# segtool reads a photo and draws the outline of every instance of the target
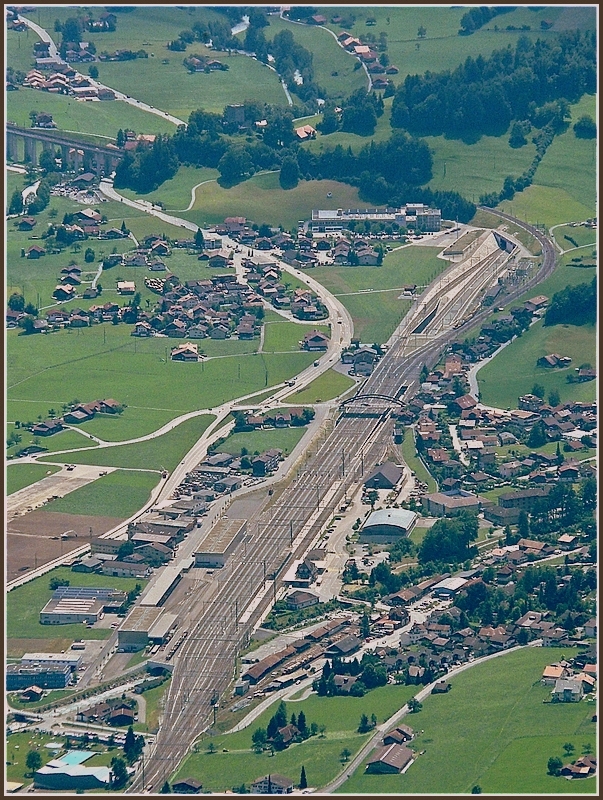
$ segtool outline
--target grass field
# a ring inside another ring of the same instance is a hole
[[[531,224],[539,223],[544,225],[548,228],[555,225],[573,221],[582,221],[594,215],[594,209],[586,203],[574,198],[566,189],[543,186],[535,183],[522,192],[516,194],[512,201],[505,201],[498,206],[499,209]],[[590,188],[584,189],[590,196]]]
[[[580,754],[585,743],[595,746],[596,726],[589,721],[596,708],[592,703],[562,704],[543,703],[550,697],[550,688],[539,684],[544,666],[576,653],[568,649],[527,648],[470,668],[451,680],[452,688],[449,694],[430,696],[423,701],[423,708],[418,715],[411,715],[404,721],[422,732],[412,743],[414,751],[426,750],[403,775],[364,776],[364,765],[337,791],[364,794],[378,793],[415,795],[452,793],[467,794],[477,784],[486,794],[542,794],[573,793],[577,789],[572,781],[547,776],[547,761],[551,755],[563,757],[564,764],[570,762],[561,746],[566,742],[572,742],[576,750],[574,758]],[[595,792],[595,779],[580,781],[580,792]]]
[[[286,229],[297,228],[298,220],[309,218],[311,209],[324,206],[329,192],[333,195],[329,200],[329,206],[346,208],[357,207],[361,204],[356,187],[330,180],[315,181],[301,181],[296,188],[288,190],[280,189],[278,172],[261,174],[227,189],[220,186],[216,183],[209,183],[198,191],[194,207],[190,212],[186,212],[181,215],[203,227],[223,222],[226,216],[244,216],[260,225],[265,222],[275,226],[281,225]]]
[[[427,484],[429,492],[437,492],[437,486],[436,482],[419,458],[415,447],[413,430],[410,428],[406,428],[403,442],[399,447],[404,461],[413,472],[415,472],[417,479]]]
[[[158,483],[159,473],[133,470],[117,470],[58,499],[50,501],[44,509],[48,512],[58,512],[78,515],[107,516],[128,518],[146,503],[154,486]]]
[[[7,639],[55,639],[61,637],[75,639],[105,639],[111,634],[111,629],[88,629],[84,624],[75,624],[56,626],[39,624],[39,612],[52,596],[52,591],[49,587],[49,581],[54,578],[68,579],[70,586],[110,587],[130,592],[138,582],[143,589],[147,581],[140,579],[105,576],[73,572],[67,567],[59,567],[46,574],[8,592],[6,599],[6,616],[7,620],[6,633]]]
[[[20,91],[7,93],[6,119],[20,126],[28,128],[32,125],[29,115],[31,111],[51,113],[58,129],[72,133],[87,134],[104,139],[114,140],[119,129],[130,129],[138,133],[154,134],[167,133],[173,135],[176,131],[175,124],[155,114],[149,113],[122,101],[84,102],[73,97],[49,93],[21,86]]]
[[[93,451],[85,451],[70,454],[69,458],[72,463],[112,466],[145,470],[173,469],[202,434],[213,419],[212,415],[201,415],[185,421],[169,432],[155,438],[138,443],[105,448],[100,446]],[[107,502],[108,497],[101,491],[96,503]],[[53,456],[45,456],[41,461],[52,460]],[[149,486],[143,480],[142,485]],[[140,489],[142,497],[142,486]]]
[[[33,444],[38,444],[49,452],[71,449],[92,447],[96,446],[96,442],[92,441],[74,430],[64,430],[49,437],[36,437],[22,427],[17,430],[13,424],[7,423],[7,434],[15,431],[23,437],[18,444],[6,449],[6,458],[12,457],[21,449]],[[10,411],[13,412],[18,406],[26,413],[27,420],[31,414],[31,404],[19,403],[10,403]],[[21,417],[21,421],[25,421],[25,417]],[[43,416],[47,416],[43,410]]]
[[[7,496],[25,487],[37,482],[49,474],[53,474],[59,471],[60,467],[56,467],[47,465],[29,464],[8,464],[6,470],[6,492]]]
[[[37,750],[41,756],[42,766],[54,758],[54,751],[43,746],[51,741],[57,741],[57,737],[31,730],[22,732],[14,733],[7,737],[6,748],[6,757],[5,780],[17,782],[26,786],[32,783],[32,777],[26,765],[26,758],[29,751],[33,749]]]
[[[138,722],[133,725],[133,729],[137,732],[141,732],[156,733],[159,727],[159,719],[162,709],[165,695],[169,687],[170,683],[169,679],[159,686],[144,692],[142,696],[146,703],[146,720],[144,723]]]
[[[288,715],[303,710],[308,724],[326,725],[326,738],[314,737],[301,744],[294,745],[272,757],[265,753],[257,755],[251,751],[251,736],[256,727],[265,727],[277,706],[271,707],[247,728],[235,734],[211,737],[219,751],[211,755],[204,752],[206,741],[200,742],[198,754],[191,754],[179,768],[177,775],[195,777],[208,789],[218,791],[250,783],[258,777],[269,772],[277,772],[288,776],[297,784],[302,766],[305,766],[309,786],[320,787],[336,776],[342,767],[339,757],[344,747],[355,753],[368,737],[356,732],[361,715],[375,713],[380,724],[416,692],[416,686],[390,686],[374,689],[362,698],[343,697],[321,698],[313,694],[306,700],[286,703]]]
[[[181,165],[174,177],[164,182],[159,188],[148,193],[139,194],[129,189],[119,189],[120,193],[126,197],[134,200],[143,197],[153,203],[162,202],[169,211],[182,211],[187,209],[191,200],[191,190],[198,184],[204,181],[213,180],[219,177],[219,172],[215,169]],[[197,192],[202,192],[204,188],[199,188]]]
[[[127,70],[118,62],[98,64],[100,82],[187,122],[192,111],[201,108],[210,112],[221,113],[228,104],[250,100],[286,106],[287,100],[277,75],[266,66],[251,58],[234,53],[230,55],[208,49],[197,43],[188,47],[187,54],[209,55],[228,65],[228,71],[220,71],[189,73],[182,63],[185,54],[170,52],[165,45],[156,47],[155,58],[143,59],[129,62]]]
[[[303,326],[284,320],[281,316],[280,321],[268,322],[265,323],[265,334],[263,348],[263,352],[299,352],[300,348],[299,342],[303,340],[303,336],[311,330],[315,329],[324,333],[328,336],[330,332],[328,326],[318,324],[314,328],[307,326]]]
[[[77,397],[82,403],[96,398],[111,397],[138,410],[126,409],[121,420],[95,420],[80,427],[103,437],[119,439],[146,433],[178,414],[202,408],[212,408],[228,400],[281,382],[292,377],[312,362],[313,354],[305,352],[267,353],[256,359],[243,356],[257,349],[258,342],[208,342],[202,347],[211,358],[195,364],[185,364],[169,361],[168,349],[175,341],[163,339],[134,340],[130,335],[130,326],[97,325],[91,328],[32,338],[17,335],[16,331],[8,331],[8,399],[19,401],[38,400],[40,405],[33,404],[27,418],[43,413],[51,406],[58,408]]]
[[[251,455],[261,453],[272,448],[277,448],[283,451],[284,455],[289,455],[307,431],[307,427],[293,427],[290,428],[244,432],[234,434],[228,437],[224,443],[219,446],[219,452],[227,452],[237,456],[241,455],[241,451],[244,447]]]
[[[597,234],[595,229],[583,227],[572,227],[567,224],[555,229],[553,233],[555,239],[560,246],[565,250],[569,250],[576,247],[566,237],[570,237],[577,242],[579,248],[585,248],[582,252],[572,253],[572,257],[577,257],[581,255],[587,255],[589,252],[586,246],[591,245],[595,249],[597,241]]]
[[[562,402],[573,400],[593,400],[596,396],[596,381],[568,384],[565,376],[574,374],[574,368],[585,362],[596,364],[596,339],[594,326],[580,326],[560,325],[544,327],[542,322],[538,322],[501,352],[478,372],[478,379],[481,402],[503,408],[516,406],[518,397],[530,391],[535,382],[543,385],[547,393],[557,388]],[[569,368],[549,370],[536,366],[537,359],[550,353],[558,353],[572,357],[572,363]]]
[[[331,400],[342,395],[350,389],[355,384],[354,380],[347,376],[334,370],[330,369],[319,376],[306,387],[290,396],[290,400],[296,403],[312,403]]]
[[[419,286],[426,285],[448,266],[448,262],[437,258],[437,248],[408,246],[389,252],[380,267],[359,267],[329,266],[312,269],[312,276],[340,299],[352,316],[354,323],[354,335],[366,342],[384,343],[393,332],[410,307],[410,301],[398,299],[402,288],[406,283],[415,283]]]
[[[281,19],[276,16],[269,17],[270,25],[264,31],[266,38],[270,40],[282,30],[289,30],[297,42],[311,52],[313,57],[312,64],[314,72],[314,82],[326,90],[330,98],[345,98],[361,87],[367,89],[368,83],[366,75],[363,70],[354,70],[357,60],[341,48],[334,37],[326,30],[296,23]]]
[[[597,120],[596,96],[592,95],[585,95],[580,102],[570,107],[571,117],[567,130],[553,140],[537,170],[534,177],[535,184],[566,191],[573,201],[590,208],[589,218],[596,215],[596,196],[597,190],[595,178],[596,172],[596,139],[587,140],[576,138],[572,126],[580,117],[587,115]],[[571,217],[568,221],[574,221]]]

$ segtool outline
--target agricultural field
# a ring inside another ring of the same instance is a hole
[[[6,119],[22,127],[31,128],[30,111],[51,113],[59,131],[94,136],[102,144],[114,143],[118,129],[130,129],[137,133],[156,134],[164,133],[173,134],[177,131],[175,124],[164,118],[144,111],[120,100],[96,102],[86,102],[72,97],[40,91],[22,86],[17,92],[8,92],[7,97]]]
[[[8,592],[6,600],[7,625],[6,632],[7,639],[27,639],[50,640],[58,638],[71,639],[105,639],[111,634],[111,629],[90,629],[80,623],[57,626],[39,624],[39,612],[51,597],[53,592],[49,587],[49,581],[54,578],[67,579],[70,586],[99,586],[115,588],[128,592],[132,590],[138,582],[143,589],[147,581],[140,579],[105,576],[73,572],[67,567],[59,567]]]
[[[7,465],[6,474],[6,494],[8,496],[31,484],[35,483],[48,475],[58,472],[60,468],[48,465],[28,464],[15,464],[11,465]]]
[[[452,686],[450,693],[430,696],[423,701],[423,709],[416,715],[410,715],[403,721],[422,732],[412,743],[414,751],[424,751],[403,775],[364,775],[364,765],[337,791],[364,794],[379,793],[412,795],[450,793],[469,793],[476,784],[486,794],[548,794],[575,793],[574,782],[547,775],[547,762],[550,756],[559,756],[567,763],[580,755],[587,744],[594,750],[596,729],[590,718],[597,709],[592,702],[553,704],[547,702],[551,689],[539,683],[544,666],[575,654],[572,649],[525,648],[477,665],[450,679]],[[580,781],[580,792],[595,792],[595,778]],[[570,760],[563,751],[564,742],[571,742],[575,748],[575,754]]]
[[[69,457],[72,463],[81,464],[92,464],[100,466],[112,466],[135,470],[172,470],[182,459],[191,447],[200,437],[214,418],[207,413],[186,420],[168,432],[156,437],[141,442],[110,447],[99,447],[91,451],[72,452]],[[141,484],[139,498],[143,496],[145,490],[148,498],[148,488],[152,482],[150,477],[147,482],[140,478]],[[90,490],[94,495],[102,496],[105,492],[105,484],[98,491]],[[52,456],[45,456],[40,459],[41,463],[54,461]],[[126,485],[126,495],[128,479],[124,476],[123,480]],[[95,504],[101,501],[95,498]],[[122,501],[128,503],[127,497]],[[80,504],[76,501],[76,507]]]
[[[346,375],[332,369],[323,373],[303,389],[296,392],[288,398],[295,403],[314,403],[332,400],[343,395],[355,385],[355,381]]]
[[[143,507],[148,500],[152,489],[156,486],[159,480],[159,472],[128,469],[114,471],[72,492],[57,500],[50,501],[45,507],[47,513],[62,513],[78,515],[103,516],[109,515],[126,519]]]
[[[588,247],[595,249],[597,242],[597,234],[596,229],[579,226],[573,227],[569,225],[564,225],[554,229],[553,234],[555,240],[564,251],[572,250],[577,247],[582,248],[586,248],[580,253],[576,253],[572,252],[572,257],[584,255],[588,254]],[[574,240],[575,244],[570,240]]]
[[[572,400],[592,401],[596,396],[596,381],[581,383],[566,383],[566,376],[575,374],[573,369],[586,362],[596,364],[596,338],[594,326],[557,325],[545,327],[542,322],[538,322],[501,352],[478,372],[480,400],[486,404],[504,408],[516,406],[518,397],[530,391],[535,382],[544,386],[547,394],[554,389],[558,391],[562,403]],[[550,353],[558,353],[572,357],[571,367],[560,369],[548,369],[536,366],[537,359]]]
[[[301,765],[305,766],[309,786],[319,788],[334,778],[343,769],[339,754],[346,748],[355,753],[369,737],[356,732],[362,714],[375,714],[380,724],[405,703],[417,691],[415,686],[389,686],[373,689],[362,698],[344,697],[320,698],[314,694],[304,701],[290,701],[286,702],[288,715],[303,711],[309,724],[326,725],[326,738],[313,737],[302,743],[293,745],[271,757],[267,753],[257,754],[251,750],[251,736],[256,727],[265,727],[276,710],[276,703],[263,713],[248,727],[236,733],[212,737],[211,741],[216,745],[217,752],[211,754],[204,752],[207,740],[198,743],[199,753],[190,754],[172,778],[190,776],[200,781],[204,787],[213,791],[222,791],[250,783],[262,775],[273,772],[286,775],[296,784],[299,780]]]
[[[301,181],[295,189],[284,190],[280,187],[278,172],[261,174],[227,189],[222,187],[217,183],[207,183],[197,195],[193,209],[181,215],[185,218],[194,222],[202,228],[222,222],[226,216],[244,216],[260,225],[265,222],[288,229],[297,228],[297,220],[308,219],[313,208],[324,207],[327,202],[330,207],[353,208],[362,205],[356,188],[339,182],[328,180]],[[327,201],[328,192],[332,195]]]

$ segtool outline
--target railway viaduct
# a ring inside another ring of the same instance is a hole
[[[19,161],[19,141],[23,141],[25,161],[38,164],[38,148],[40,144],[43,150],[61,149],[63,164],[67,169],[93,171],[100,177],[108,175],[114,170],[123,157],[123,152],[115,148],[85,142],[70,138],[62,132],[39,128],[23,128],[9,123],[6,128],[6,153],[8,161]]]

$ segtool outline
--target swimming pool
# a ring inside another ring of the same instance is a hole
[[[80,751],[74,750],[68,752],[57,760],[68,766],[78,765],[84,762],[93,756],[95,754],[90,751]]]

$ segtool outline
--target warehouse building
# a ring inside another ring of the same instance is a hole
[[[359,542],[364,543],[393,543],[404,536],[408,536],[416,524],[417,514],[406,509],[387,508],[372,512],[360,532]]]
[[[163,644],[167,639],[168,634],[175,624],[178,615],[165,612],[162,608],[153,606],[137,606],[130,613],[118,630],[118,649],[122,649],[127,652],[135,652],[143,649],[150,643]]]
[[[434,232],[441,231],[441,210],[429,207],[422,203],[413,203],[399,208],[349,209],[342,209],[312,210],[312,217],[307,228],[314,233],[328,233],[337,232],[347,228],[351,221],[360,221],[374,223],[386,222],[390,224],[395,223],[402,227],[425,231]]]
[[[72,673],[71,668],[66,664],[62,665],[50,664],[31,664],[27,665],[17,664],[8,664],[6,668],[6,691],[19,691],[34,686],[46,689],[62,689],[70,684]]]
[[[54,591],[52,597],[40,612],[40,624],[65,624],[80,623],[93,624],[99,620],[104,612],[117,611],[127,597],[126,592],[105,587],[81,587],[61,586]]]
[[[225,566],[227,560],[235,548],[241,541],[247,529],[247,524],[246,520],[224,518],[219,521],[209,532],[202,543],[202,549],[194,554],[195,558],[195,567],[221,568]]]

